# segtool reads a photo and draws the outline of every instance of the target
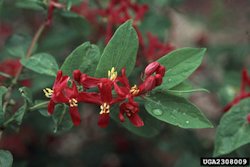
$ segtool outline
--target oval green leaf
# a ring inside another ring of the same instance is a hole
[[[54,133],[61,133],[65,132],[69,130],[73,127],[73,125],[70,115],[68,111],[69,110],[68,106],[67,106],[63,104],[59,105],[58,104],[55,108],[54,112],[52,116],[54,124],[54,130],[53,128]]]
[[[132,71],[135,65],[136,58],[138,47],[138,39],[137,34],[135,30],[132,26],[132,20],[129,20],[123,24],[118,28],[113,36],[105,48],[97,67],[95,75],[97,77],[107,77],[108,71],[109,70],[113,67],[119,72],[121,69],[125,67],[127,75],[129,75]]]
[[[184,98],[177,96],[160,93],[156,93],[146,97],[146,100],[145,107],[149,114],[162,121],[183,128],[212,128],[213,126],[208,120],[200,111],[198,108],[189,102]]]
[[[167,70],[165,75],[163,81],[162,85],[157,89],[160,89],[167,90],[179,84],[188,78],[200,65],[202,61],[202,59],[205,53],[206,49],[202,48],[201,49],[193,48],[181,48],[183,49],[178,49],[166,55],[158,60],[158,62],[165,66]]]
[[[3,99],[4,94],[6,93],[8,89],[6,87],[2,86],[0,86],[0,109],[2,109],[2,105]]]
[[[82,72],[86,73],[89,75],[94,75],[96,68],[98,62],[100,58],[100,53],[99,48],[95,45],[88,43],[90,42],[86,42],[76,48],[66,59],[61,67],[61,69],[65,75],[67,75],[72,76],[72,72],[77,69],[78,69]]]
[[[12,154],[8,151],[4,150],[0,150],[0,166],[3,167],[12,167],[13,159],[13,158]]]
[[[52,76],[56,76],[57,72],[59,68],[57,63],[54,57],[46,53],[38,53],[27,59],[28,58],[22,58],[20,62],[21,62],[22,65],[31,70],[37,73]]]
[[[220,123],[217,129],[215,143],[214,156],[218,156],[230,153],[231,152],[246,144],[250,143],[250,125],[247,121],[246,118],[249,113],[250,115],[250,99],[247,99],[243,100],[238,104],[232,108],[221,118]]]

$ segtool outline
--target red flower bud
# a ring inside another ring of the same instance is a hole
[[[73,75],[74,80],[78,82],[80,82],[81,78],[81,71],[79,70],[74,70]]]
[[[155,89],[156,84],[155,77],[153,76],[148,76],[150,77],[146,78],[146,80],[139,86],[140,94],[142,94],[152,90],[154,87]]]
[[[164,77],[166,69],[164,66],[161,65],[157,68],[156,73],[162,75],[160,76]]]
[[[156,74],[155,76],[156,86],[157,86],[161,85],[163,80],[161,75],[160,74]]]
[[[160,65],[161,64],[157,62],[153,62],[151,63],[145,68],[145,72],[144,72],[146,76],[152,75],[155,71],[156,72],[157,69]]]

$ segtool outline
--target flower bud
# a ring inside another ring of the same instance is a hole
[[[157,62],[153,62],[151,63],[146,67],[144,72],[146,76],[152,75],[157,69],[160,65],[161,64]]]
[[[161,75],[160,74],[156,74],[155,77],[156,86],[157,86],[161,85],[163,80]]]
[[[79,70],[74,70],[73,73],[73,77],[75,81],[80,82],[81,78],[81,71]]]
[[[154,76],[150,76],[147,78],[146,79],[143,83],[144,84],[141,84],[139,88],[140,92],[140,94],[145,93],[149,91],[150,91],[155,88],[156,84],[155,77]]]
[[[164,77],[166,69],[164,66],[161,65],[157,68],[156,73],[162,75],[160,76]]]

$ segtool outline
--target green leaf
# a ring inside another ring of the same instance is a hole
[[[8,89],[6,87],[2,86],[0,86],[0,124],[2,124],[4,120],[4,112],[2,106],[4,94],[6,93]]]
[[[0,166],[3,167],[12,167],[13,159],[13,158],[12,154],[8,151],[4,150],[0,150]]]
[[[100,53],[99,48],[95,45],[88,43],[90,42],[85,42],[74,50],[66,59],[61,67],[61,69],[65,75],[69,75],[71,76],[73,71],[77,69],[78,69],[82,72],[86,73],[89,75],[93,75],[96,69],[96,67],[100,57]]]
[[[218,156],[230,153],[231,152],[246,144],[250,143],[250,124],[248,123],[246,118],[249,113],[250,115],[250,99],[244,99],[238,104],[232,108],[221,118],[220,123],[217,129],[215,143],[214,156]]]
[[[33,104],[33,100],[32,93],[30,89],[26,87],[23,87],[19,88],[19,90],[22,96],[28,103],[28,104],[32,105]]]
[[[202,59],[205,53],[206,49],[202,48],[203,49],[191,48],[181,48],[183,49],[178,49],[166,55],[158,60],[158,62],[165,66],[167,70],[165,76],[164,76],[162,85],[157,89],[160,89],[167,90],[179,84],[188,78],[200,65],[202,61]]]
[[[144,126],[140,127],[135,127],[126,117],[125,122],[121,122],[119,119],[118,114],[119,116],[119,109],[118,107],[114,107],[110,113],[111,118],[116,122],[119,124],[120,124],[129,131],[139,136],[144,137],[153,137],[160,133],[161,125],[156,119],[151,117],[145,110],[145,108],[143,111],[141,107],[140,110],[139,114],[142,119],[144,123]]]
[[[97,67],[95,75],[97,77],[107,77],[108,71],[109,69],[110,71],[112,67],[115,67],[115,70],[119,72],[125,66],[127,75],[131,73],[133,69],[135,64],[138,47],[138,39],[137,34],[135,30],[132,26],[132,20],[129,20],[123,24],[118,28],[113,36],[105,48]]]
[[[21,107],[19,108],[17,112],[15,112],[15,114],[13,116],[13,120],[16,121],[17,124],[20,125],[21,125],[25,114],[27,109],[27,103],[26,103]]]
[[[31,38],[31,37],[26,35],[20,34],[14,34],[8,39],[6,43],[5,48],[7,52],[8,53],[12,56],[21,58],[25,56],[30,44],[32,39]],[[36,45],[33,50],[33,52],[36,48]]]
[[[64,132],[70,130],[73,126],[73,125],[70,115],[68,111],[68,106],[64,105],[57,105],[52,116],[53,116],[53,120],[55,125],[54,130],[55,134],[56,133]]]
[[[0,109],[2,109],[2,105],[3,99],[4,94],[6,93],[8,89],[6,87],[2,86],[0,86]]]
[[[22,58],[20,62],[21,62],[22,66],[23,65],[27,68],[37,73],[42,74],[48,75],[51,76],[56,76],[57,72],[59,68],[57,63],[54,57],[46,53],[38,53],[27,59],[26,58]]]
[[[150,114],[156,118],[167,123],[178,126],[182,128],[212,128],[213,126],[207,119],[200,111],[198,108],[189,102],[184,98],[176,96],[160,93],[154,93],[156,94],[152,94],[148,97],[146,97],[146,100],[145,107],[149,114]]]
[[[187,97],[190,93],[197,92],[206,92],[208,93],[209,91],[203,88],[193,88],[193,87],[190,83],[186,82],[183,82],[174,87],[168,90],[166,90],[166,93],[168,93],[179,96]]]
[[[72,19],[71,18],[73,19],[74,18],[81,18],[81,16],[76,13],[69,11],[60,10],[60,14],[64,17]]]
[[[15,5],[17,6],[15,7],[26,9],[30,9],[39,11],[44,10],[45,10],[45,4],[40,0],[18,0]]]

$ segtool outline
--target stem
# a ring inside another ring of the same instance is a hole
[[[13,89],[15,85],[16,85],[19,78],[22,72],[23,68],[23,66],[21,65],[16,74],[14,78],[8,88],[8,90],[4,98],[5,101],[3,105],[3,111],[5,112],[7,107],[9,104],[12,92]],[[38,29],[35,34],[30,45],[28,49],[25,57],[26,57],[27,60],[32,54],[32,50],[33,50],[35,45],[40,37],[43,31],[47,24],[47,22],[44,22]]]
[[[7,89],[8,89],[6,94],[5,94],[3,106],[3,112],[5,113],[7,108],[10,103],[11,96],[13,89],[17,83],[18,80],[23,70],[23,66],[21,65],[11,83]],[[26,57],[27,60],[32,54],[32,50],[33,50],[35,45],[39,39],[46,26],[48,25],[47,22],[43,22],[40,26],[36,32],[28,49],[25,57]],[[2,134],[4,130],[4,127],[0,127],[0,139],[1,141]],[[12,117],[3,124],[6,125],[13,120],[13,117]]]
[[[6,78],[14,78],[12,76],[6,73],[2,72],[0,72],[0,75]]]
[[[38,109],[45,108],[47,108],[49,101],[44,101],[46,102],[39,103],[29,108],[29,111],[34,111]]]

